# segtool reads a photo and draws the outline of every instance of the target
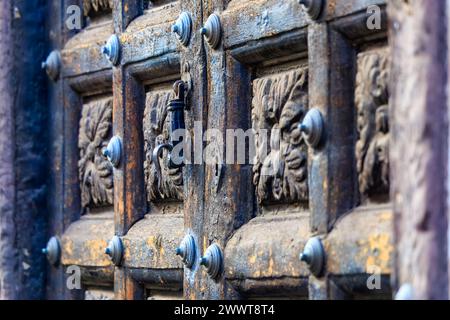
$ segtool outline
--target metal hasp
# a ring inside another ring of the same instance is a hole
[[[306,142],[309,146],[313,148],[317,147],[320,143],[322,139],[324,129],[324,125],[323,118],[321,112],[317,109],[314,108],[308,111],[299,127],[304,137]]]
[[[190,14],[186,12],[182,12],[176,21],[172,26],[172,32],[176,33],[178,35],[178,39],[184,46],[188,45],[190,40],[192,29],[192,20]]]
[[[180,246],[176,248],[176,255],[177,255],[181,257],[184,264],[187,268],[191,268],[193,265],[195,261],[196,253],[196,247],[194,237],[191,235],[186,235],[180,244]]]
[[[110,258],[114,265],[118,266],[121,264],[124,250],[122,241],[120,237],[116,236],[114,236],[109,242],[109,243],[106,249],[105,248],[105,252]]]
[[[208,274],[211,278],[215,280],[219,278],[223,271],[223,256],[222,251],[217,244],[211,244],[207,249],[203,256],[200,260],[200,264],[206,268]]]
[[[103,155],[107,158],[112,165],[117,168],[119,166],[121,158],[122,150],[122,142],[120,137],[116,136],[115,136],[113,137],[112,137],[107,146],[107,147],[102,150]]]
[[[119,61],[120,51],[120,43],[119,39],[117,35],[113,34],[108,40],[106,44],[101,48],[102,52],[108,59],[113,65],[117,65]]]
[[[46,61],[42,62],[41,66],[46,72],[49,77],[54,81],[55,81],[59,78],[61,67],[61,57],[59,51],[55,50],[50,53],[46,59]]]
[[[55,237],[51,237],[48,242],[45,248],[42,249],[42,253],[45,254],[48,260],[51,265],[56,266],[60,263],[61,253],[61,248],[59,240]]]
[[[211,48],[216,49],[219,44],[221,37],[221,25],[219,16],[216,14],[211,14],[208,18],[204,26],[200,29],[200,33],[204,36]]]
[[[185,97],[186,91],[186,84],[181,80],[177,80],[174,84],[173,88],[175,93],[175,98],[169,101],[167,110],[171,113],[170,142],[171,143],[158,145],[153,151],[152,158],[158,176],[161,177],[161,170],[159,162],[159,159],[162,155],[163,148],[169,150],[168,161],[168,167],[172,169],[184,167],[183,154],[181,149],[175,162],[171,152],[178,144],[183,142],[182,138],[174,141],[173,137],[175,131],[185,129],[184,112],[186,108],[186,101]]]
[[[315,20],[319,18],[320,14],[321,14],[324,3],[324,0],[299,0],[299,2],[307,12],[311,19]]]
[[[325,261],[325,253],[321,241],[317,236],[313,238],[309,239],[305,246],[303,251],[300,255],[300,260],[308,265],[309,269],[313,275],[319,278],[322,274]]]

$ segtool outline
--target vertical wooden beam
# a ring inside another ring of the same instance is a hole
[[[198,31],[202,27],[203,15],[203,0],[180,0],[181,8],[180,13],[184,11],[190,14],[193,22],[192,35],[188,47],[183,47],[179,44],[182,71],[188,64],[192,80],[192,88],[189,94],[190,109],[185,113],[186,129],[189,130],[192,140],[192,151],[195,153],[196,148],[205,146],[202,141],[204,129],[206,125],[207,111],[206,61],[204,48],[202,42],[201,36]],[[203,163],[194,163],[194,157],[191,157],[191,164],[187,164],[183,169],[184,192],[185,196],[184,205],[184,221],[186,230],[190,230],[196,239],[198,247],[198,254],[203,253],[207,243],[203,236],[204,218],[204,194],[205,182],[204,184],[205,167]],[[199,299],[203,297],[204,288],[201,281],[202,273],[197,260],[192,269],[192,270],[185,268],[184,287],[184,297],[187,299]],[[199,130],[194,130],[194,124],[196,124]]]
[[[14,157],[15,153],[14,126],[14,97],[12,81],[13,75],[14,55],[12,29],[12,7],[10,1],[5,1],[0,4],[0,45],[2,49],[0,52],[0,56],[2,63],[0,67],[0,96],[2,100],[0,107],[0,208],[1,215],[0,222],[0,299],[16,299],[18,295],[15,282],[18,277],[16,267],[16,250],[15,246],[16,228],[14,220],[15,208],[14,204],[16,192],[15,183]]]
[[[49,192],[52,196],[49,202],[48,231],[48,237],[55,235],[62,235],[64,231],[64,147],[64,113],[65,109],[63,106],[63,85],[61,79],[55,83],[48,79],[48,101],[50,118],[49,119],[50,128],[49,137],[51,144],[49,151],[50,165]],[[52,49],[60,50],[64,45],[64,28],[63,23],[64,1],[56,1],[48,2],[47,13],[47,33],[49,36],[49,43],[47,55]],[[64,272],[61,267],[56,268],[48,264],[47,269],[47,299],[62,299],[66,294],[65,289]]]
[[[445,1],[435,1],[417,0],[415,1],[388,1],[388,12],[390,16],[389,34],[392,59],[392,69],[390,110],[392,119],[391,148],[390,146],[392,185],[392,198],[394,202],[396,255],[396,277],[397,287],[407,284],[411,285],[412,297],[416,299],[448,299],[448,280],[447,223],[447,196],[446,185],[448,154],[447,83],[447,21]]]
[[[115,234],[119,236],[125,235],[133,224],[144,216],[146,209],[146,204],[143,167],[144,155],[143,151],[142,114],[144,108],[145,94],[143,85],[136,79],[128,73],[124,65],[113,67],[113,133],[122,139],[122,157],[118,168],[114,169],[114,208]],[[132,279],[125,267],[115,267],[114,286],[115,298],[123,300],[134,299],[144,299],[144,287]],[[143,5],[141,0],[115,0],[113,8],[114,30],[119,37],[125,30],[130,21],[142,12]]]
[[[356,180],[354,153],[354,130],[355,124],[353,98],[353,82],[355,52],[348,40],[335,30],[327,23],[310,23],[308,30],[309,103],[309,108],[318,108],[322,113],[325,124],[325,131],[323,143],[317,150],[309,149],[309,166],[310,210],[311,214],[310,225],[312,234],[327,234],[332,228],[339,216],[355,206]],[[310,276],[309,295],[310,300],[319,300],[330,299],[332,294],[339,290],[332,284],[325,274],[323,279],[316,279]]]
[[[323,145],[316,150],[310,149],[309,162],[310,207],[311,211],[311,233],[325,234],[330,230],[338,217],[355,206],[356,180],[354,153],[354,129],[355,125],[353,97],[353,82],[355,52],[348,40],[326,23],[311,23],[308,30],[309,84],[309,108],[319,108],[323,115],[325,124],[325,133]]]

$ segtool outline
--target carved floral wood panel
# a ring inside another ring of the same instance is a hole
[[[300,68],[281,74],[268,76],[254,80],[253,85],[252,116],[252,126],[255,131],[256,154],[253,167],[253,179],[259,203],[281,201],[289,203],[308,200],[307,169],[307,151],[306,144],[298,127],[302,120],[307,110],[308,101],[307,84],[308,75],[307,68]]]
[[[358,139],[356,145],[356,155],[359,189],[360,193],[363,198],[370,197],[377,195],[388,195],[389,191],[389,146],[388,85],[388,52],[385,50],[379,50],[362,53],[358,55],[358,69],[356,79],[355,104],[357,109],[357,127]]]
[[[80,119],[78,146],[80,151],[80,158],[78,164],[82,207],[113,205],[113,169],[110,163],[102,154],[102,150],[106,147],[111,136],[112,118],[112,99],[108,98],[91,102],[83,105],[81,120]]]
[[[83,0],[83,11],[85,16],[88,16],[91,12],[95,12],[95,13],[107,10],[111,10],[113,7],[113,0]]]
[[[152,160],[152,152],[155,147],[163,143],[168,143],[170,139],[170,114],[168,114],[167,105],[172,96],[173,90],[162,90],[147,93],[143,124],[144,130],[144,143],[145,157],[144,168],[147,192],[147,197],[148,201],[162,200],[164,199],[179,200],[183,200],[183,177],[181,168],[169,169],[167,165],[167,152],[164,151],[163,156],[160,160],[161,174],[159,175]]]

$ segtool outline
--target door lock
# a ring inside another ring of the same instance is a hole
[[[200,260],[200,265],[204,266],[209,276],[213,279],[218,279],[221,275],[223,271],[223,256],[221,248],[215,243],[208,247],[204,255]]]
[[[56,266],[60,263],[61,253],[61,248],[59,239],[56,237],[51,237],[48,242],[45,248],[42,249],[42,253],[45,254],[48,260],[51,265]]]
[[[176,255],[180,256],[182,258],[183,262],[187,268],[191,268],[193,265],[195,261],[196,253],[196,247],[194,237],[191,235],[186,235],[182,241],[179,247],[176,248]]]
[[[171,153],[174,148],[180,143],[184,143],[182,139],[174,140],[174,133],[178,130],[185,130],[184,111],[186,108],[186,99],[187,87],[184,81],[179,80],[174,83],[175,98],[170,100],[168,104],[168,110],[171,114],[170,125],[170,143],[158,145],[153,151],[152,160],[155,166],[158,177],[161,177],[161,170],[159,162],[159,158],[162,156],[162,152],[165,148],[169,151],[168,160],[168,167],[172,169],[184,167],[183,151],[181,150],[175,159]]]

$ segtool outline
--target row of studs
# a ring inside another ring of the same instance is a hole
[[[221,24],[219,16],[216,14],[211,14],[207,20],[204,26],[200,29],[200,33],[206,38],[208,44],[214,49],[218,47],[221,37]],[[188,45],[191,37],[192,27],[192,20],[190,14],[186,12],[182,12],[172,27],[172,32],[176,33],[180,42],[185,46]],[[47,75],[54,81],[58,80],[61,68],[61,57],[59,51],[55,50],[50,53],[45,62],[42,62],[42,68],[46,70]],[[120,51],[120,42],[118,36],[114,34],[110,37],[105,45],[101,49],[103,53],[113,65],[117,65],[119,63]],[[312,19],[318,19],[323,10],[324,4],[324,0],[299,0],[300,3]]]
[[[325,261],[325,253],[320,238],[314,237],[309,240],[306,244],[303,251],[300,255],[300,260],[304,262],[308,265],[309,269],[313,275],[320,277],[323,273]],[[199,260],[199,264],[205,267],[208,274],[212,279],[219,279],[223,272],[223,254],[220,246],[214,243],[208,247],[204,254]],[[192,268],[195,263],[197,252],[194,236],[190,235],[186,235],[179,246],[176,250],[175,254],[180,256],[186,268]],[[114,265],[119,266],[122,262],[124,250],[123,243],[120,237],[114,236],[109,242],[105,252],[110,258]],[[48,242],[46,247],[41,251],[46,255],[48,260],[52,265],[56,266],[60,264],[61,254],[61,247],[60,242],[57,237],[52,237]]]

